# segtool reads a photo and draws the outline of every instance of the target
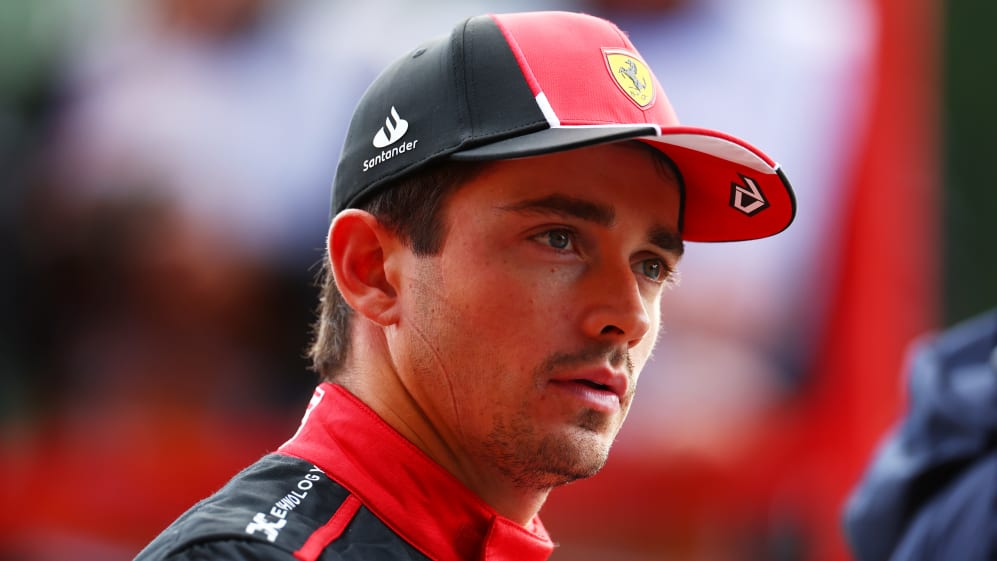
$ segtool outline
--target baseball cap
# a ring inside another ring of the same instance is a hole
[[[378,76],[359,101],[350,124],[333,185],[332,213],[352,207],[390,183],[440,160],[485,161],[534,156],[623,140],[639,140],[660,150],[677,165],[683,189],[683,204],[680,227],[683,240],[708,242],[756,239],[779,233],[793,221],[796,206],[793,191],[781,168],[768,156],[742,140],[717,131],[681,125],[660,84],[627,36],[613,23],[593,16],[566,12],[527,12],[470,17],[457,25],[449,35],[429,41],[393,63]]]

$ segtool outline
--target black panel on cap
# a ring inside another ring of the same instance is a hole
[[[356,109],[348,131],[333,187],[332,214],[358,203],[381,186],[466,147],[472,147],[544,129],[549,126],[532,93],[502,32],[490,16],[477,16],[460,23],[449,36],[430,41],[390,65],[365,92]],[[381,149],[372,145],[373,138],[391,116],[392,107],[409,128],[398,141]]]
[[[463,149],[547,128],[549,124],[541,111],[520,67],[503,34],[490,16],[478,16],[467,21],[463,35],[463,53],[464,57],[466,96],[472,133]]]

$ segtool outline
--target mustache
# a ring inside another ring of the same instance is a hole
[[[612,368],[625,367],[627,372],[631,377],[634,373],[634,366],[630,356],[628,348],[608,343],[591,345],[581,350],[572,352],[558,352],[553,354],[543,362],[538,370],[545,375],[549,375],[560,369],[568,369],[576,367],[582,367],[606,360]]]

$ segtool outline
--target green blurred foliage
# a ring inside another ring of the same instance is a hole
[[[944,320],[949,325],[997,305],[997,175],[994,164],[997,158],[997,49],[993,42],[993,22],[997,21],[997,4],[988,0],[955,0],[939,3],[945,17],[942,66],[943,78],[943,164],[944,242],[943,246]]]

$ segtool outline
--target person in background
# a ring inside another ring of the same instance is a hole
[[[882,446],[860,485],[856,488],[847,505],[844,519],[847,538],[858,561],[918,561],[939,560],[982,561],[997,558],[997,310],[991,310],[923,341],[916,347],[907,375],[909,387],[909,411]]]

